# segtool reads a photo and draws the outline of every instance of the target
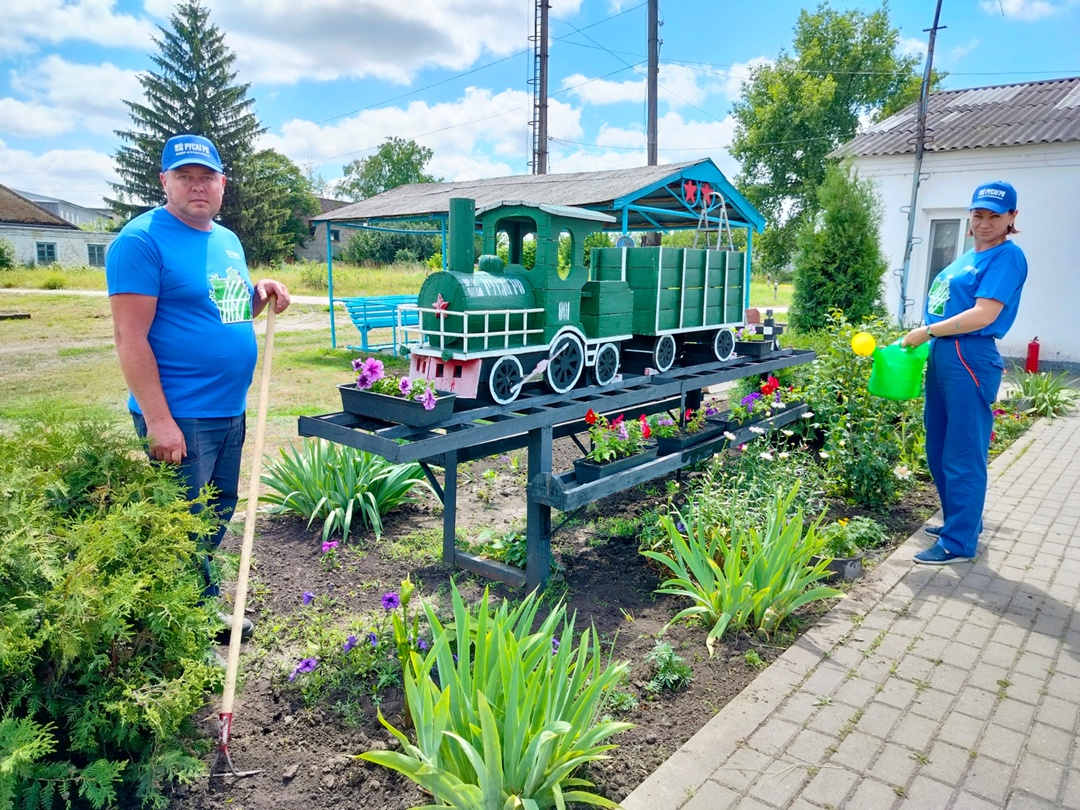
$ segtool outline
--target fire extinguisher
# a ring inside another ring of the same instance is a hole
[[[1034,374],[1038,373],[1039,359],[1039,354],[1040,348],[1037,335],[1029,343],[1027,347],[1027,354],[1025,366],[1026,373]]]

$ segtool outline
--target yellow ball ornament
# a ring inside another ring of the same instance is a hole
[[[871,355],[874,351],[876,347],[876,343],[875,338],[870,334],[865,332],[861,332],[854,335],[851,342],[852,348],[856,355],[865,357]]]

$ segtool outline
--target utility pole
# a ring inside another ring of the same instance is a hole
[[[897,316],[900,326],[905,324],[909,300],[907,296],[907,287],[910,270],[910,262],[913,245],[918,192],[921,181],[921,169],[926,140],[926,121],[929,91],[932,74],[932,66],[936,37],[942,4],[942,0],[937,0],[933,26],[929,30],[928,50],[917,113],[915,141],[915,160],[910,202],[908,209],[907,232],[902,265]]]
[[[533,129],[533,158],[531,162],[534,174],[542,175],[547,173],[548,162],[548,18],[551,0],[536,0],[536,7],[534,25],[534,35],[530,38],[534,43],[534,77],[528,82],[534,86],[534,118],[530,123]]]
[[[647,165],[652,166],[657,165],[657,92],[659,52],[658,0],[648,0],[648,63],[647,86]]]

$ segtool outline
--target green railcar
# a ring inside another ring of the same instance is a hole
[[[545,383],[553,392],[564,393],[586,378],[599,385],[611,385],[621,370],[666,372],[685,354],[696,362],[729,360],[735,348],[733,326],[742,325],[746,275],[744,252],[655,247],[597,248],[591,252],[591,270],[584,265],[584,238],[615,221],[608,215],[584,209],[541,204],[504,203],[476,212],[473,200],[455,199],[450,204],[448,270],[429,275],[418,295],[422,343],[411,351],[412,375],[432,380],[440,390],[454,392],[463,398],[488,398],[503,404],[513,401],[526,383]],[[483,252],[473,265],[475,221],[482,223]],[[570,261],[559,265],[559,239],[570,237]],[[533,241],[536,262],[528,269],[523,262],[528,241]],[[507,249],[507,262],[497,256],[500,240]]]

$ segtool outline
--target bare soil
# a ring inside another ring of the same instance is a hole
[[[708,657],[701,628],[675,625],[663,636],[694,670],[689,688],[651,700],[643,687],[652,675],[644,660],[665,625],[681,607],[673,598],[653,594],[662,580],[637,551],[638,538],[598,535],[594,519],[600,516],[633,517],[664,500],[665,480],[599,501],[582,520],[574,522],[554,537],[553,550],[562,570],[554,585],[581,623],[593,623],[614,660],[628,660],[633,668],[629,690],[640,700],[636,709],[618,717],[637,724],[634,729],[613,739],[619,746],[608,761],[595,766],[586,774],[606,797],[620,801],[754,679],[761,669],[748,664],[746,652],[753,649],[765,665],[775,659],[831,605],[823,602],[797,615],[776,638],[765,640],[744,634],[721,642],[713,659]],[[214,778],[174,789],[171,806],[177,810],[232,808],[286,810],[320,808],[397,809],[427,804],[431,799],[404,777],[352,757],[373,748],[397,747],[397,742],[380,726],[369,700],[362,725],[349,727],[327,706],[305,711],[298,695],[271,678],[272,666],[259,666],[258,636],[246,646],[240,668],[249,673],[237,696],[231,751],[237,770],[260,770],[256,776]],[[388,542],[427,529],[441,529],[441,517],[434,502],[404,508],[388,516],[383,541],[363,538],[361,555],[349,554],[349,563],[334,571],[320,565],[320,534],[298,518],[260,518],[255,552],[253,618],[264,626],[299,609],[302,592],[330,593],[357,614],[377,611],[382,593],[395,590],[408,573],[423,594],[446,593],[452,573],[466,598],[476,600],[488,585],[494,595],[520,599],[522,592],[435,564],[407,564],[388,556]],[[490,527],[501,534],[524,516],[524,474],[510,471],[505,458],[475,462],[460,482],[458,525],[467,531]],[[832,504],[831,517],[870,514],[887,528],[892,546],[911,536],[939,506],[929,484],[913,491],[883,515]],[[216,740],[219,697],[214,695],[198,717],[201,731]],[[381,710],[396,725],[401,725],[401,690],[391,688],[384,691]],[[576,451],[568,439],[555,444],[555,469],[568,469]],[[493,486],[482,477],[485,468],[500,471]],[[229,536],[225,544],[239,547],[239,537]]]

